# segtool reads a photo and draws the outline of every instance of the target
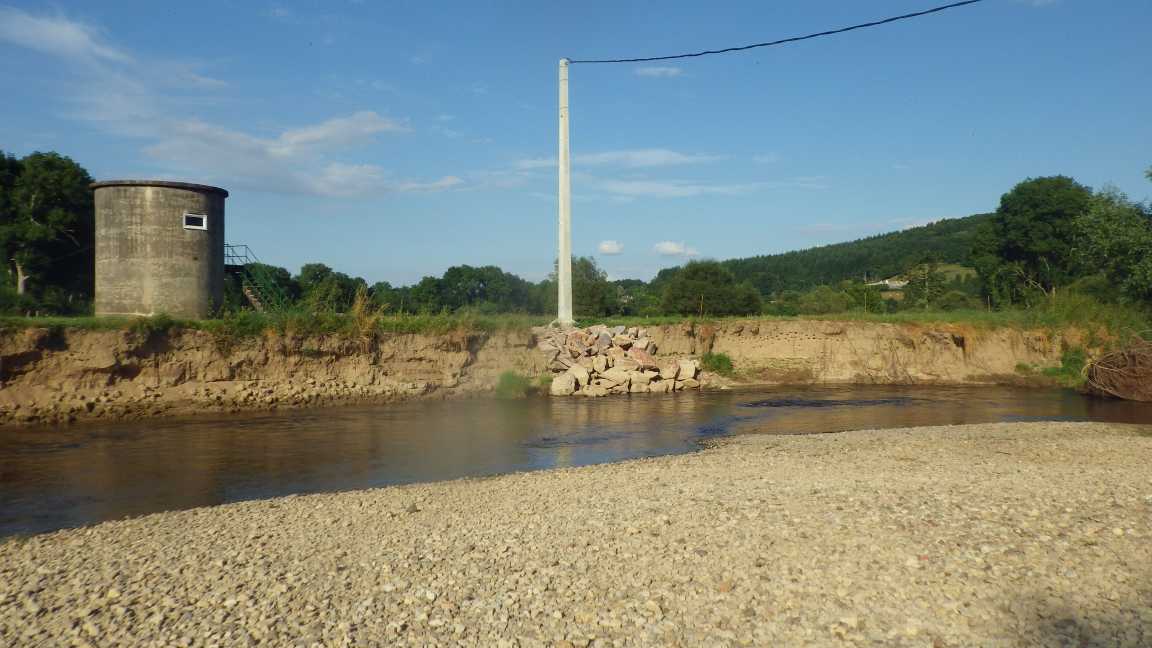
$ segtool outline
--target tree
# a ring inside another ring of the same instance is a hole
[[[574,257],[572,262],[573,304],[574,315],[597,317],[609,315],[618,310],[616,287],[608,281],[606,272],[599,267],[592,257]]]
[[[853,299],[848,293],[826,285],[822,285],[800,296],[798,311],[802,314],[824,314],[839,313],[847,311],[853,303]]]
[[[303,266],[295,280],[300,288],[302,300],[314,311],[344,312],[350,308],[357,293],[362,290],[367,291],[367,282],[360,277],[353,278],[343,273],[336,272],[326,265],[319,263],[310,263]]]
[[[939,270],[939,265],[930,260],[906,271],[908,282],[904,289],[904,303],[906,307],[926,309],[933,305],[945,292],[947,279]]]
[[[440,279],[440,297],[444,306],[450,309],[473,308],[488,312],[508,312],[525,311],[528,307],[528,283],[522,279],[495,266],[474,267],[466,265],[450,267]]]
[[[1152,210],[1147,206],[1132,202],[1120,191],[1108,188],[1093,197],[1090,208],[1077,221],[1081,244],[1078,249],[1083,266],[1098,269],[1119,292],[1123,301],[1152,303]]]
[[[761,312],[761,298],[759,292],[748,283],[738,283],[731,272],[715,261],[701,261],[688,263],[667,282],[662,302],[665,312],[686,315],[746,315]]]
[[[1056,287],[1066,284],[1084,273],[1074,250],[1078,237],[1077,219],[1087,211],[1091,203],[1092,193],[1090,189],[1065,176],[1052,176],[1025,180],[1002,196],[999,208],[978,236],[974,257],[987,293],[998,301],[1014,301],[1032,290],[1039,291],[1053,299]]]
[[[89,186],[93,180],[88,172],[70,159],[55,153],[34,153],[18,161],[0,151],[0,248],[6,265],[14,273],[16,293],[25,296],[33,283],[42,291],[50,287],[66,293],[68,299],[91,296],[94,265],[94,220],[92,194]]]

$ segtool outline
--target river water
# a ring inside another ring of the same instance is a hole
[[[694,392],[599,399],[461,400],[115,423],[67,427],[0,430],[0,536],[42,532],[153,512],[302,493],[343,490],[598,463],[692,451],[705,439],[737,433],[794,434],[825,433],[851,429],[1035,420],[1085,420],[1152,424],[1152,404],[1093,399],[1068,391],[1015,389],[1002,387],[861,387],[781,388],[716,392]]]

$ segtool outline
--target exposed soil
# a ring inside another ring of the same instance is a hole
[[[255,410],[421,398],[443,398],[492,391],[504,370],[534,377],[547,373],[548,356],[535,348],[537,340],[530,330],[492,333],[392,334],[370,339],[268,335],[253,339],[223,341],[204,331],[186,330],[150,335],[121,331],[29,329],[0,332],[0,425],[54,424],[90,419],[127,419],[221,411]],[[1064,345],[1076,343],[1076,334],[953,326],[783,320],[752,320],[703,325],[682,324],[647,327],[661,359],[692,358],[713,351],[730,355],[743,382],[765,384],[1020,384],[1044,380],[1034,373],[1020,374],[1018,368],[1058,366]],[[730,381],[705,374],[703,386],[723,386]]]

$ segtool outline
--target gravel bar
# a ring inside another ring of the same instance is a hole
[[[1081,423],[1018,423],[867,431],[810,436],[742,435],[699,453],[597,466],[353,492],[299,496],[159,514],[0,542],[0,645],[7,646],[679,646],[877,645],[888,646],[1152,646],[1152,427]]]

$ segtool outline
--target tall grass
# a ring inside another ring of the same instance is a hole
[[[139,332],[188,329],[209,331],[218,338],[236,341],[272,332],[287,335],[337,335],[363,339],[380,334],[412,333],[429,334],[460,333],[488,333],[503,330],[521,330],[548,323],[553,318],[543,315],[509,314],[488,314],[466,311],[418,314],[388,313],[365,296],[359,294],[348,313],[316,312],[301,308],[265,313],[243,311],[226,313],[219,318],[206,320],[183,320],[160,316],[149,318],[97,317],[0,317],[0,331],[38,327],[96,330],[133,330]],[[1070,292],[1058,296],[1057,302],[1028,309],[985,310],[981,309],[939,310],[911,310],[892,313],[872,313],[857,311],[820,315],[776,316],[770,315],[702,318],[681,316],[580,318],[579,324],[585,326],[596,323],[631,326],[649,326],[718,323],[729,321],[850,321],[923,324],[941,323],[969,325],[990,328],[1040,328],[1055,329],[1074,326],[1106,340],[1122,341],[1152,329],[1152,318],[1148,311],[1138,307],[1103,303],[1090,297]]]

